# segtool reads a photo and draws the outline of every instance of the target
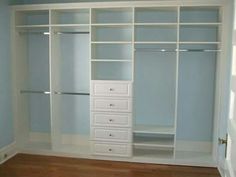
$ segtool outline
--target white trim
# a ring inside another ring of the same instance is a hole
[[[2,164],[17,154],[16,144],[15,141],[14,142],[0,149],[0,165]]]
[[[147,7],[160,6],[167,7],[175,5],[188,6],[217,6],[224,5],[229,1],[225,0],[208,0],[207,2],[204,0],[195,0],[197,1],[184,0],[172,1],[174,0],[170,1],[138,1],[108,2],[96,2],[68,3],[61,3],[43,4],[23,5],[15,5],[11,6],[13,10],[30,10],[28,11],[37,10],[42,10],[63,9],[70,9],[85,8],[89,8],[93,7],[98,8],[104,8],[111,7],[115,8],[124,7],[134,7],[132,6],[139,7]]]
[[[176,140],[176,151],[185,151],[192,152],[190,151],[195,152],[212,152],[212,142],[210,141],[180,141]]]

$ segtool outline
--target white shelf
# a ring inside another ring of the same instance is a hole
[[[222,24],[220,23],[179,23],[179,25],[184,26],[218,26]]]
[[[92,44],[130,44],[133,42],[129,41],[91,41]]]
[[[137,148],[137,150],[135,147],[134,152],[134,158],[141,158],[156,159],[154,158],[159,159],[172,159],[174,158],[173,151],[174,150],[163,150],[147,149],[142,149]]]
[[[136,41],[133,43],[138,44],[177,44],[177,41]]]
[[[157,126],[152,126],[142,125],[136,125],[133,132],[136,133],[151,134],[160,134],[175,135],[175,131],[174,127]]]
[[[151,147],[149,148],[154,147],[152,148],[157,147],[170,148],[174,148],[174,139],[172,138],[164,138],[154,137],[150,138],[146,137],[136,137],[135,139],[134,137],[134,141],[133,145],[135,146],[142,147]]]
[[[50,27],[50,25],[18,25],[14,27],[18,28],[43,28]]]
[[[132,62],[131,58],[130,60],[118,59],[117,59],[91,59],[92,62]]]
[[[49,26],[53,27],[87,27],[90,25],[88,24],[53,24]]]
[[[176,26],[179,24],[177,23],[134,23],[135,26]]]
[[[200,42],[196,41],[180,41],[179,44],[220,44],[220,42],[210,42],[198,41]]]
[[[98,26],[112,27],[127,26],[131,26],[134,24],[130,23],[94,23],[90,25],[95,27]]]

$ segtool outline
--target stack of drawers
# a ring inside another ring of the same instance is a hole
[[[121,156],[126,157],[131,156],[132,131],[132,83],[124,81],[92,81],[91,86],[91,145],[92,153],[95,155]]]

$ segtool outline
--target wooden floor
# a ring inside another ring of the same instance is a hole
[[[216,168],[204,168],[194,167],[176,166],[161,165],[143,164],[133,163],[113,162],[109,161],[89,160],[57,157],[45,156],[19,154],[14,157],[5,163],[0,166],[0,177],[218,177],[220,176]]]

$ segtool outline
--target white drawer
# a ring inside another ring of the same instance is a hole
[[[93,112],[91,113],[92,119],[92,126],[106,126],[123,127],[131,127],[132,123],[132,117],[130,113],[105,113]]]
[[[99,155],[116,156],[122,156],[127,157],[131,156],[132,149],[131,144],[112,143],[107,143],[93,142],[91,144],[92,153],[95,155]]]
[[[132,103],[131,98],[106,98],[96,97],[92,97],[91,100],[91,109],[94,111],[105,111],[126,112],[131,112],[132,110]]]
[[[131,142],[131,135],[132,137],[131,129],[127,128],[99,128],[95,127],[97,128],[92,128],[91,136],[92,140],[110,141],[121,142]]]
[[[107,81],[93,81],[91,84],[91,95],[96,96],[128,96],[126,97],[132,96],[132,84],[128,82],[117,82],[111,81],[113,82]]]

